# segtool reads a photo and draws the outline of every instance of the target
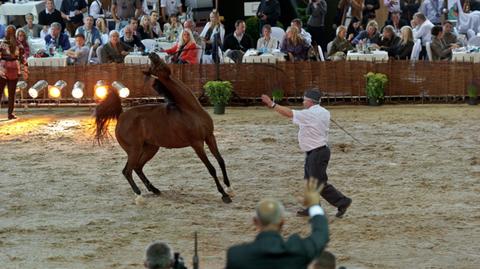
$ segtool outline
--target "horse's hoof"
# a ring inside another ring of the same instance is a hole
[[[232,201],[230,197],[231,196],[223,196],[222,199],[223,202],[226,203],[231,203]]]
[[[235,195],[235,194],[232,187],[227,187],[226,190],[227,194],[231,197],[234,197]]]
[[[151,187],[150,191],[156,195],[160,195],[161,194],[160,190],[156,189],[158,188],[152,187]]]

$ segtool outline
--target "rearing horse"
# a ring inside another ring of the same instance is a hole
[[[116,90],[109,90],[108,95],[96,108],[95,116],[96,120],[96,138],[99,142],[108,135],[108,127],[110,120],[117,120],[115,135],[120,146],[126,151],[128,158],[126,165],[122,172],[137,195],[141,193],[134,181],[132,175],[132,171],[136,172],[149,191],[159,195],[160,191],[152,185],[143,172],[143,166],[158,152],[159,147],[174,148],[192,147],[207,168],[210,174],[214,178],[217,189],[222,195],[223,202],[230,203],[231,199],[220,183],[214,167],[209,161],[204,149],[204,142],[208,145],[211,152],[217,160],[222,171],[224,183],[230,193],[230,184],[223,159],[219,152],[214,134],[213,120],[200,104],[197,99],[184,83],[170,76],[172,70],[155,54],[150,54],[151,66],[144,74],[154,78],[154,85],[162,90],[175,101],[175,105],[162,104],[137,106],[122,113],[121,100]],[[151,83],[150,79],[145,81]]]

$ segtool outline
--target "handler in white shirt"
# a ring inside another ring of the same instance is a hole
[[[319,105],[321,93],[314,89],[305,91],[303,105],[306,108],[302,110],[292,110],[287,107],[279,105],[274,102],[266,95],[261,96],[263,102],[278,113],[285,117],[292,118],[294,124],[299,125],[298,139],[301,150],[306,152],[304,168],[304,178],[307,180],[312,177],[318,179],[319,184],[326,184],[320,194],[325,200],[338,209],[336,216],[340,218],[344,215],[352,200],[344,195],[332,185],[327,183],[328,177],[326,172],[330,156],[330,150],[327,145],[330,120],[330,115],[329,111]],[[303,209],[297,212],[297,216],[308,216],[308,209]]]

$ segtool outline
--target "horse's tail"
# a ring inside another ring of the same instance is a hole
[[[122,112],[121,100],[117,91],[109,88],[106,96],[96,107],[94,115],[95,117],[95,126],[96,124],[95,138],[99,144],[103,140],[108,136],[108,127],[111,120],[117,120]]]

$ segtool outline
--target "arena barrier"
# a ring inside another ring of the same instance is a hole
[[[271,94],[272,90],[281,89],[284,93],[284,98],[301,98],[304,91],[315,86],[322,90],[327,98],[348,98],[352,100],[365,98],[365,74],[370,71],[385,73],[389,80],[385,94],[387,98],[398,97],[466,97],[466,88],[473,78],[480,78],[480,63],[429,62],[391,61],[386,62],[366,62],[354,61],[324,62],[282,62],[274,64],[220,64],[219,69],[219,76],[221,80],[230,80],[234,86],[235,95],[237,99],[257,99],[262,93]],[[31,67],[28,82],[28,88],[39,80],[46,79],[51,86],[60,79],[67,82],[67,93],[62,94],[63,100],[72,99],[70,92],[74,83],[82,80],[85,84],[84,100],[92,100],[94,85],[99,80],[104,80],[109,84],[114,81],[120,81],[130,89],[130,98],[154,98],[159,96],[150,89],[144,89],[144,77],[141,71],[147,69],[148,65],[108,64],[96,65],[58,67]],[[201,96],[203,92],[203,84],[216,78],[216,65],[170,65],[173,76],[181,80],[190,87],[197,96]],[[29,98],[27,94],[22,94],[23,98]]]

